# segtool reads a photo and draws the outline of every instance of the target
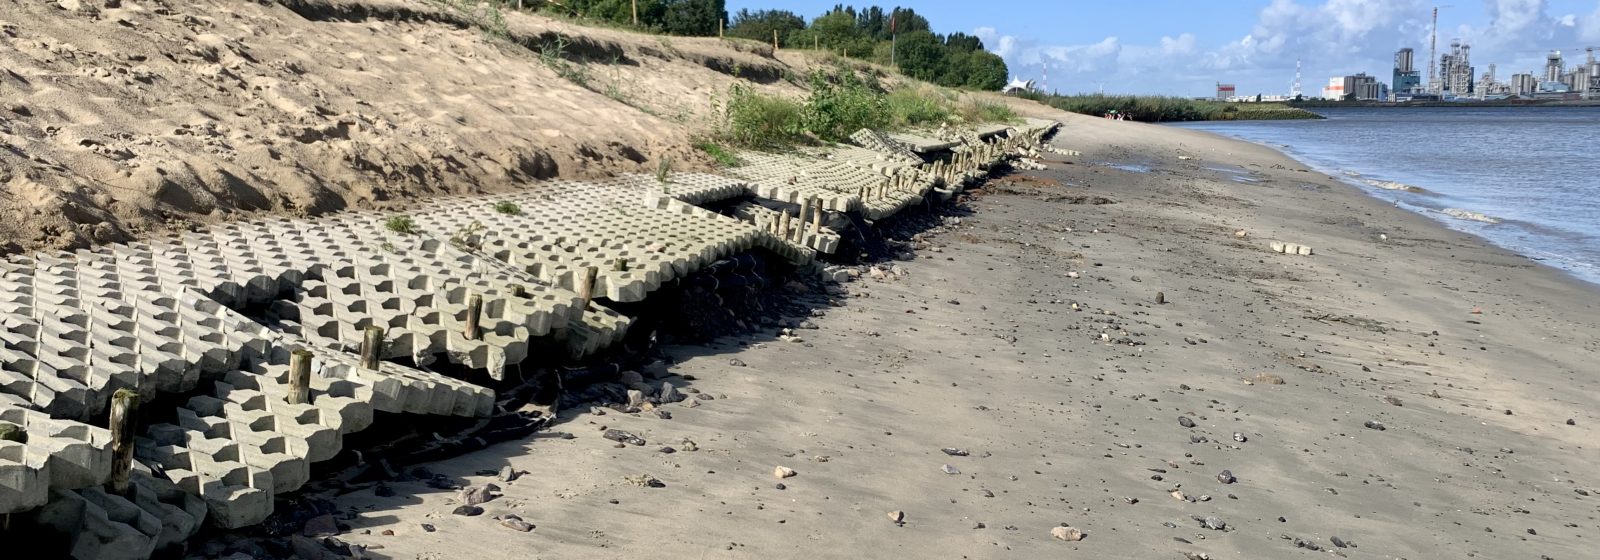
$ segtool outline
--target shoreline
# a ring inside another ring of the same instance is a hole
[[[1600,423],[1600,381],[1581,373],[1600,356],[1593,287],[1313,174],[1272,149],[1217,136],[1019,108],[1066,123],[1054,145],[1083,152],[1083,157],[1046,156],[1046,171],[1019,171],[991,182],[920,234],[894,241],[907,258],[858,270],[861,279],[838,286],[848,294],[804,317],[772,317],[757,331],[703,345],[663,347],[647,377],[710,396],[663,408],[670,416],[567,410],[554,429],[574,436],[509,442],[427,466],[458,484],[484,484],[505,468],[534,472],[505,484],[480,517],[452,515],[455,494],[403,476],[389,483],[393,496],[357,490],[333,498],[347,528],[339,537],[388,558],[638,557],[1017,557],[1318,557],[1333,549],[1354,558],[1583,556],[1596,532],[1590,497],[1600,486],[1587,467],[1599,459],[1591,426]],[[529,533],[510,532],[488,519],[509,512],[537,526]],[[1271,253],[1272,240],[1314,246],[1311,257]],[[639,435],[647,445],[620,445],[601,436],[609,428]],[[1091,161],[1150,165],[1148,173],[1094,165]],[[1081,541],[1052,536],[1063,524],[1078,530]],[[1236,167],[1260,182],[1233,182]]]
[[[1563,274],[1585,285],[1600,289],[1600,263],[1587,263],[1575,260],[1567,262],[1567,266],[1559,266],[1548,261],[1560,261],[1562,257],[1548,248],[1527,247],[1521,248],[1500,244],[1485,234],[1480,228],[1508,223],[1527,230],[1546,228],[1541,224],[1506,218],[1497,214],[1440,204],[1431,206],[1417,203],[1417,194],[1426,197],[1441,197],[1460,196],[1446,194],[1422,185],[1394,181],[1384,174],[1371,174],[1312,161],[1311,156],[1297,152],[1291,147],[1188,126],[1183,123],[1161,123],[1191,131],[1214,135],[1219,138],[1247,143],[1273,151],[1287,159],[1341,183],[1372,199],[1389,203],[1455,232],[1471,235],[1488,245],[1508,252]],[[1404,200],[1398,197],[1383,198],[1384,193],[1400,192],[1414,200]],[[1545,252],[1551,256],[1540,258],[1534,254]]]

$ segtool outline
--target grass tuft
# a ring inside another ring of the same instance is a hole
[[[969,97],[958,106],[957,111],[962,120],[970,123],[989,122],[998,122],[1013,123],[1019,120],[1014,110],[1004,103]]]
[[[520,215],[522,212],[518,204],[508,201],[500,201],[495,204],[493,208],[497,212],[501,214],[512,215]]]
[[[936,124],[948,121],[953,114],[953,104],[951,99],[931,86],[906,86],[889,93],[886,97],[886,101],[892,124],[899,127]]]
[[[707,154],[721,166],[726,167],[733,167],[739,165],[740,161],[732,152],[721,145],[709,139],[698,139],[692,145],[697,149]]]
[[[794,145],[803,139],[801,120],[802,107],[800,103],[786,98],[759,93],[744,83],[735,83],[729,90],[727,98],[716,105],[721,118],[719,134],[733,145],[757,149],[780,149]]]
[[[672,160],[670,156],[664,156],[658,160],[655,172],[655,177],[658,182],[664,185],[668,183],[670,178],[670,174],[672,170]]]
[[[417,233],[415,221],[408,215],[397,215],[389,217],[385,222],[385,227],[391,231],[402,234],[411,235]]]

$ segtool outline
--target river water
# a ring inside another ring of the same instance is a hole
[[[1590,282],[1600,283],[1600,107],[1570,108],[1544,107],[1486,108],[1316,108],[1327,120],[1269,121],[1219,121],[1171,125],[1204,130],[1276,147],[1321,172],[1340,177],[1374,195],[1437,219],[1450,227],[1480,235],[1491,242],[1562,269]]]

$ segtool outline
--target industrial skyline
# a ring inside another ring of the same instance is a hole
[[[1480,76],[1471,59],[1471,46],[1460,40],[1452,40],[1447,51],[1438,55],[1438,61],[1430,61],[1431,79],[1423,83],[1415,64],[1415,49],[1407,47],[1396,50],[1388,83],[1380,81],[1377,74],[1360,73],[1331,77],[1318,98],[1333,100],[1382,101],[1398,102],[1424,100],[1454,101],[1520,99],[1561,100],[1600,100],[1600,63],[1595,57],[1596,47],[1584,47],[1585,59],[1568,69],[1567,59],[1562,50],[1553,50],[1546,55],[1544,67],[1513,74],[1505,81],[1500,80],[1497,64],[1490,63]],[[1237,100],[1250,100],[1254,97],[1248,96]]]

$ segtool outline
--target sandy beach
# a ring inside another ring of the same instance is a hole
[[[340,537],[375,558],[1303,558],[1591,558],[1600,488],[1592,467],[1600,458],[1596,288],[1366,195],[1269,149],[1194,131],[1063,114],[1017,101],[1018,111],[1065,122],[1054,144],[1082,151],[1082,157],[1047,156],[1048,170],[1012,172],[942,213],[943,224],[905,241],[905,259],[883,262],[841,287],[848,296],[798,295],[817,309],[787,341],[773,327],[703,346],[668,346],[645,378],[695,390],[688,400],[637,414],[566,409],[550,434],[424,466],[458,485],[497,485],[481,516],[453,515],[459,495],[406,475],[387,483],[393,497],[362,490],[336,497]],[[631,431],[647,443],[628,446],[603,437],[604,429]],[[1309,246],[1312,255],[1288,255],[1268,250],[1273,241]],[[510,513],[535,526],[525,533],[496,522]],[[507,468],[528,473],[509,483],[485,474]]]

